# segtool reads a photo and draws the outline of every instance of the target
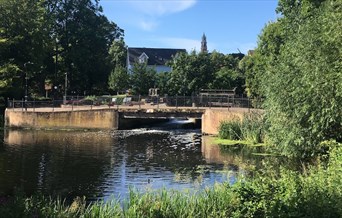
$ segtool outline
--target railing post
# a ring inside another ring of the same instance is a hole
[[[199,103],[200,101],[198,96],[195,97],[196,101],[197,109],[199,109]]]
[[[209,96],[209,100],[208,103],[210,109],[211,107],[211,98],[209,94],[208,98]]]
[[[14,112],[14,97],[12,100],[12,106]]]
[[[186,98],[184,93],[183,95],[183,107],[187,106],[186,105]]]
[[[235,96],[233,96],[232,108],[235,104]]]
[[[139,101],[138,99],[139,107],[139,111],[141,108],[141,95],[139,93]]]
[[[33,101],[33,112],[35,112],[35,98]]]
[[[194,107],[194,97],[192,92],[191,99],[191,107]]]
[[[159,95],[157,95],[157,109],[159,109]]]
[[[22,101],[21,106],[23,112],[24,109],[24,100],[22,98]]]
[[[178,107],[178,95],[176,93],[176,110]]]
[[[229,96],[228,94],[227,99],[227,106],[229,112],[230,109]]]

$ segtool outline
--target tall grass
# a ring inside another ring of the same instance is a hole
[[[238,119],[234,119],[229,121],[224,121],[220,123],[219,130],[219,137],[223,139],[238,140],[243,140],[253,143],[251,144],[256,144],[264,142],[266,125],[264,117],[262,113],[251,112],[253,113],[248,113],[244,114],[243,120]]]

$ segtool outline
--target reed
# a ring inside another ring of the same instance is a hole
[[[263,143],[265,139],[265,132],[267,128],[263,114],[253,112],[244,114],[243,120],[235,119],[228,121],[221,122],[219,129],[219,137],[222,139],[237,140],[242,141],[246,141],[251,144]]]

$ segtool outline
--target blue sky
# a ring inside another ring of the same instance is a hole
[[[100,2],[108,19],[114,22],[125,31],[125,42],[130,47],[174,48],[184,48],[189,51],[194,50],[199,51],[201,46],[201,38],[204,32],[207,37],[208,50],[211,51],[215,50],[226,54],[231,53],[237,53],[238,49],[243,53],[256,47],[258,36],[263,27],[270,21],[275,21],[277,17],[275,10],[277,6],[277,0],[101,0]]]

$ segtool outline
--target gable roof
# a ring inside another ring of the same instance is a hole
[[[166,62],[172,59],[172,56],[175,56],[177,53],[182,52],[186,52],[186,50],[184,49],[178,49],[158,48],[134,48],[130,47],[128,48],[129,62],[131,63],[138,62],[140,56],[144,53],[148,56],[148,65],[166,65]]]

